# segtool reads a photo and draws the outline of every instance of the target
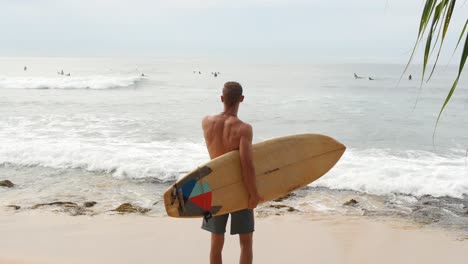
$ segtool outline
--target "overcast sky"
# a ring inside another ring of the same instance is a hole
[[[0,0],[0,56],[201,56],[261,58],[279,58],[310,61],[383,62],[405,62],[414,43],[424,0],[141,0]],[[467,17],[468,7],[460,0],[449,33],[446,53],[451,55],[455,41]]]

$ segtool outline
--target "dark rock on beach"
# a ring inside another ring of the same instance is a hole
[[[140,206],[136,206],[129,203],[124,203],[120,205],[120,206],[113,210],[111,211],[116,211],[120,213],[139,213],[143,214],[149,212],[151,209],[139,207]]]
[[[45,203],[41,204],[37,204],[31,207],[33,209],[37,209],[41,207],[48,206],[56,206],[60,208],[61,209],[57,211],[59,212],[63,212],[68,213],[73,216],[84,215],[89,212],[91,212],[91,211],[87,209],[72,202],[65,202],[57,201],[59,202]]]
[[[16,185],[9,180],[1,180],[0,182],[0,186],[3,187],[11,188],[15,186]]]
[[[269,206],[269,207],[277,209],[280,209],[287,208],[287,211],[290,212],[292,212],[299,211],[293,207],[281,204],[273,204]]]
[[[272,201],[276,202],[281,202],[292,197],[296,196],[297,195],[293,193],[290,193],[288,194]]]
[[[93,207],[93,206],[97,204],[97,202],[93,201],[87,201],[89,202],[84,202],[83,206],[87,208]]]
[[[79,206],[75,203],[71,202],[65,202],[57,201],[59,202],[55,202],[47,203],[37,204],[33,206],[32,205],[32,209],[36,209],[40,207],[47,206],[59,206],[68,207],[72,207]]]
[[[358,201],[354,199],[352,199],[348,201],[343,204],[345,206],[356,206],[358,203]]]
[[[8,205],[5,207],[12,208],[15,210],[19,210],[21,207],[22,206],[14,205]]]
[[[281,204],[273,204],[269,206],[272,208],[279,209],[290,207],[289,206]]]

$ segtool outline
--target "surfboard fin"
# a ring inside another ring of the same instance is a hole
[[[205,213],[204,211],[204,216],[203,218],[205,222],[205,223],[209,222],[207,221],[213,217],[211,212],[210,211],[206,211]]]

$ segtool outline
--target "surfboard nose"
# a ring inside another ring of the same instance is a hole
[[[318,134],[303,134],[295,136],[298,140],[298,145],[306,145],[310,147],[309,150],[310,151],[318,153],[323,153],[336,151],[340,151],[344,152],[346,150],[346,146],[337,140],[329,136]]]
[[[338,157],[339,160],[346,150],[346,146],[337,140],[333,138],[326,136],[323,137],[327,137],[330,142],[329,144],[331,149],[331,151],[336,152],[339,154]]]
[[[340,142],[336,140],[334,140],[336,143],[335,142],[336,146],[337,151],[338,150],[342,150],[343,154],[345,152],[346,148],[346,146]]]

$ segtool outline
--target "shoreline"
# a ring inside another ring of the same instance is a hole
[[[72,216],[61,214],[27,212],[18,214],[0,211],[0,264],[113,263],[186,263],[208,263],[209,233],[200,229],[201,219],[179,219],[159,216],[129,215]],[[279,216],[257,217],[254,238],[254,263],[345,263],[439,263],[443,262],[456,263],[465,263],[468,256],[468,239],[459,240],[454,232],[422,227],[415,224],[388,218],[382,220],[365,217],[349,216],[299,214],[287,215]],[[238,263],[238,237],[227,234],[223,258],[226,263]]]

